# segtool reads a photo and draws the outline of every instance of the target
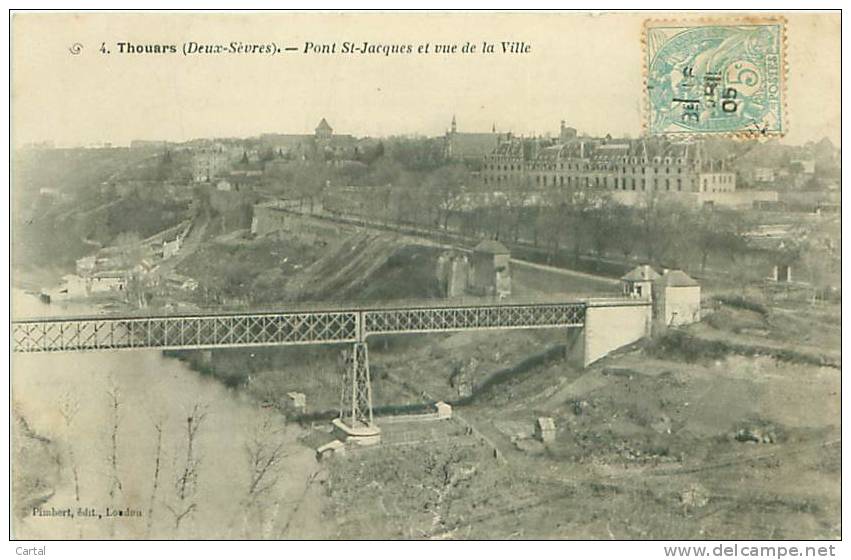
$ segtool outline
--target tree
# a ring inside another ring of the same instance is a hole
[[[587,233],[591,244],[597,256],[601,257],[605,256],[607,249],[612,246],[612,231],[615,225],[615,205],[610,196],[595,192],[585,200],[585,206],[581,214],[584,224],[584,228]]]
[[[444,230],[448,229],[449,219],[453,212],[460,208],[461,202],[461,195],[471,179],[469,171],[463,165],[457,164],[442,166],[429,175],[426,188],[436,195],[437,207],[439,211],[439,222]]]
[[[642,202],[636,209],[638,223],[645,255],[650,263],[658,264],[668,258],[674,258],[677,245],[681,242],[691,226],[688,219],[690,214],[687,208],[675,201],[665,200],[655,191],[649,191]]]
[[[689,229],[693,233],[692,237],[695,249],[701,260],[699,264],[701,272],[705,272],[710,254],[723,254],[727,256],[733,261],[746,247],[746,240],[744,236],[745,225],[739,214],[729,211],[705,209],[695,213]]]
[[[163,432],[163,420],[158,418],[153,420],[153,426],[156,433],[156,440],[154,456],[154,466],[152,476],[152,487],[147,514],[146,527],[146,537],[150,537],[153,523],[155,503],[160,480]]]
[[[70,392],[66,392],[59,398],[59,412],[63,419],[66,432],[69,434],[73,425],[74,420],[79,411],[80,407],[79,401],[75,395]],[[69,461],[74,482],[75,501],[80,504],[80,494],[79,473],[73,446],[70,441],[71,439],[69,435],[68,451]]]
[[[611,220],[611,224],[609,232],[611,247],[617,250],[622,255],[624,260],[628,261],[635,252],[640,243],[641,227],[637,220],[636,211],[632,208],[619,203],[613,203],[610,209]]]
[[[176,502],[167,506],[173,517],[174,529],[178,530],[182,521],[194,511],[197,507],[195,500],[197,489],[198,470],[200,465],[200,459],[197,452],[197,438],[198,432],[206,417],[206,407],[197,402],[186,419],[186,447],[183,465],[175,482],[175,492]]]
[[[118,460],[118,438],[120,426],[121,414],[120,410],[122,402],[119,388],[115,380],[111,378],[109,382],[110,385],[107,391],[111,418],[111,423],[109,437],[110,443],[108,457],[108,461],[110,476],[109,490],[108,493],[111,501],[115,504],[115,498],[117,493],[123,491],[123,486],[119,475]]]
[[[282,419],[270,413],[266,413],[261,420],[254,428],[249,436],[245,446],[245,450],[248,462],[250,477],[247,492],[250,503],[256,501],[258,497],[270,491],[278,481],[279,470],[282,460],[286,457],[284,432]]]
[[[396,184],[405,170],[402,165],[388,157],[385,156],[375,159],[371,165],[365,179],[368,184],[376,186],[384,186]]]

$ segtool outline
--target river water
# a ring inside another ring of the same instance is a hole
[[[14,535],[18,538],[314,538],[319,524],[319,493],[306,483],[317,467],[312,450],[296,442],[301,429],[286,425],[283,417],[263,409],[236,390],[229,389],[157,351],[124,350],[103,352],[14,354],[12,358],[12,396],[14,408],[36,434],[50,439],[60,464],[60,479],[42,510],[90,508],[98,516],[68,518],[30,515],[14,521]],[[277,483],[255,506],[249,506],[250,467],[248,447],[259,441],[265,444],[284,440],[286,457],[266,481],[276,475]],[[99,311],[81,304],[49,305],[17,289],[13,294],[14,318],[86,314]],[[193,494],[181,501],[178,497],[177,482],[186,465],[187,420],[196,405],[206,412],[194,443],[194,455],[199,462]],[[163,429],[157,492],[153,492],[158,423]],[[170,508],[179,511],[194,504],[193,510],[176,528]],[[109,391],[119,392],[117,431]],[[69,423],[62,416],[63,405],[79,409]],[[13,458],[13,469],[37,469],[41,466],[17,462],[22,455]],[[114,518],[105,517],[105,509],[129,511],[130,515]],[[112,431],[116,432],[116,468],[112,468]],[[79,487],[78,500],[73,475],[76,468]],[[121,489],[111,483],[117,476]],[[153,493],[153,514],[148,515]],[[263,430],[263,421],[271,421]]]

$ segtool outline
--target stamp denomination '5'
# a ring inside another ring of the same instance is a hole
[[[645,70],[647,93],[647,131],[652,134],[680,135],[685,134],[718,134],[752,136],[776,136],[786,133],[784,94],[784,20],[775,18],[756,20],[749,18],[743,21],[727,20],[715,22],[706,20],[680,21],[649,21],[645,23]]]

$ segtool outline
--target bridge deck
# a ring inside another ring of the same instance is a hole
[[[462,305],[400,306],[330,310],[139,317],[83,317],[16,320],[12,322],[12,347],[14,352],[78,351],[149,348],[180,349],[363,342],[369,335],[458,331],[463,330],[583,327],[587,302],[582,301],[561,302]]]

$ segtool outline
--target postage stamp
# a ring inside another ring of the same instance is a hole
[[[644,37],[646,104],[646,130],[649,134],[668,135],[698,135],[709,134],[752,137],[757,136],[782,136],[786,131],[788,121],[785,106],[785,19],[776,17],[758,18],[748,17],[740,20],[647,20],[644,26]]]

